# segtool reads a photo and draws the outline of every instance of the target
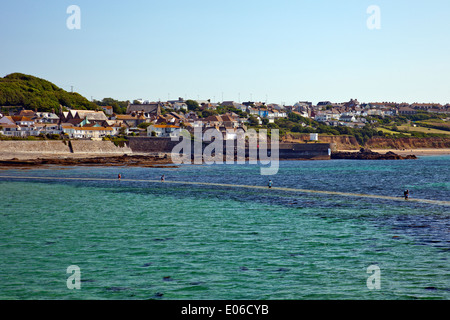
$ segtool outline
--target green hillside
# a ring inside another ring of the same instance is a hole
[[[0,106],[22,106],[27,109],[37,110],[43,112],[48,112],[54,109],[57,113],[60,106],[81,109],[98,109],[97,105],[89,101],[78,93],[71,93],[64,90],[49,81],[32,76],[19,73],[12,73],[0,79]]]

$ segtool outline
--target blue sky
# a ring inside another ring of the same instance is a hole
[[[341,102],[356,98],[362,102],[378,101],[450,103],[450,0],[415,1],[347,0],[295,0],[291,1],[215,0],[115,1],[53,0],[16,0],[0,2],[0,77],[15,72],[30,74],[46,79],[69,91],[71,87],[87,98],[101,99],[107,97],[123,100],[141,98],[151,100],[183,98],[244,101],[253,100],[290,104],[305,100],[315,102],[326,100]],[[75,4],[81,8],[81,30],[71,30],[66,27],[67,7]],[[377,5],[381,11],[381,30],[368,30],[366,22],[370,15],[366,12],[369,5]]]

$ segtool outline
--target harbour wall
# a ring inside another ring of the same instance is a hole
[[[67,142],[67,140],[65,144],[62,140],[48,141],[27,141],[9,140],[4,141],[0,141],[0,153],[35,153],[52,154],[56,154],[71,153]]]
[[[327,143],[290,143],[292,144],[284,143],[279,143],[279,155],[280,159],[302,159],[325,160],[330,160],[331,153],[334,148],[333,144]]]
[[[330,153],[333,148],[333,145],[328,143],[279,143],[279,159],[303,159],[326,160],[330,159]],[[177,141],[173,141],[169,138],[145,137],[130,137],[128,144],[133,153],[162,153],[166,154],[171,153],[173,149],[179,142]],[[224,142],[223,148],[223,152],[225,155],[227,149],[226,142]],[[246,155],[247,157],[252,154],[250,149],[246,148]],[[205,142],[202,145],[202,153],[209,143]],[[194,152],[194,141],[191,144],[191,151]],[[234,155],[237,151],[237,147],[234,144]],[[270,151],[270,142],[267,147]],[[269,152],[268,157],[272,156]]]
[[[102,141],[80,140],[70,140],[73,153],[77,153],[78,154],[83,153],[87,153],[92,154],[90,153],[109,154],[123,154],[130,153],[133,151],[127,146],[122,146],[124,147],[116,146],[112,141]]]
[[[70,157],[77,156],[101,156],[131,154],[170,154],[175,146],[180,142],[173,141],[169,138],[145,137],[130,137],[128,142],[122,146],[116,146],[113,142],[109,141],[75,140],[42,140],[38,141],[18,140],[8,140],[0,141],[0,159],[47,157],[58,156]],[[329,150],[333,148],[331,144],[325,143],[279,143],[279,159],[321,159],[325,160],[330,159],[330,154]],[[202,153],[209,144],[210,143],[202,143]],[[246,156],[253,155],[247,147],[246,149]],[[235,156],[237,152],[237,148],[234,144],[233,148]],[[193,153],[195,149],[192,141],[191,150]],[[226,143],[224,143],[223,152],[226,153]],[[268,155],[270,158],[270,142],[268,148],[269,150]]]
[[[168,153],[172,152],[173,148],[180,142],[176,141],[171,141],[171,138],[146,137],[129,137],[128,146],[132,151],[134,153]]]
[[[128,146],[120,147],[116,146],[113,142],[109,141],[76,140],[65,141],[61,140],[42,140],[38,141],[16,140],[5,140],[0,142],[0,158],[5,159],[10,159],[14,157],[20,158],[46,156],[58,156],[91,155],[95,156],[114,155],[121,155],[133,152]]]

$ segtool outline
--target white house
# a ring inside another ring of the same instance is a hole
[[[246,105],[240,104],[238,105],[240,106],[235,107],[238,109],[242,111],[242,112],[246,112],[248,111],[248,107]]]
[[[174,102],[176,103],[172,103],[172,109],[176,110],[177,111],[183,111],[181,110],[187,111],[188,109],[188,107],[186,103],[182,102]]]
[[[354,115],[344,115],[342,116],[341,116],[339,120],[345,122],[356,122],[356,119]]]
[[[274,109],[273,108],[274,117],[275,119],[280,118],[286,118],[287,116],[287,114],[285,110],[283,109],[278,109],[280,110]]]
[[[11,137],[18,137],[22,136],[22,134],[20,130],[20,127],[14,124],[1,124],[0,122],[0,134],[3,135]]]
[[[332,118],[331,114],[327,113],[320,113],[315,116],[315,120],[319,122],[323,122],[330,121]]]
[[[66,126],[62,126],[62,132],[69,135],[70,138],[87,139],[99,139],[106,136],[111,135],[113,135],[113,129],[110,127],[82,127]]]
[[[180,130],[179,132],[180,126],[172,125],[159,125],[153,124],[147,127],[147,135],[149,136],[164,137],[178,137],[180,132]]]
[[[103,111],[107,116],[111,116],[114,113],[113,108],[112,106],[103,106],[101,107]]]
[[[276,113],[272,110],[268,110],[267,117],[266,117],[269,121],[269,123],[274,123],[275,117],[276,119],[275,114]]]
[[[259,116],[259,112],[258,108],[254,107],[249,107],[247,112],[251,115],[257,116],[258,114]]]
[[[58,123],[60,119],[59,116],[54,113],[46,112],[36,112],[35,115],[36,118],[34,120],[39,123]]]
[[[33,126],[30,132],[30,135],[37,136],[41,135],[39,134],[45,134],[43,135],[50,134],[61,134],[60,126],[58,124],[50,123],[45,124],[41,123],[38,123]]]
[[[380,109],[370,109],[366,111],[366,114],[370,116],[384,116],[384,111]]]
[[[20,126],[30,126],[34,125],[34,121],[31,119],[27,117],[23,116],[13,116],[11,117],[15,124],[16,124]]]

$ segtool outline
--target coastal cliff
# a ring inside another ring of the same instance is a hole
[[[345,135],[339,136],[319,135],[319,140],[320,142],[333,144],[336,150],[357,150],[361,147],[355,137]],[[280,138],[282,142],[289,143],[303,143],[308,142],[310,138],[309,134],[295,135],[288,134]],[[315,142],[310,142],[313,143]]]
[[[395,150],[412,149],[443,149],[450,148],[450,137],[429,137],[425,138],[409,137],[397,138],[373,137],[367,141],[367,142],[363,147],[371,149],[391,149]],[[355,137],[342,135],[343,136],[319,135],[319,142],[334,144],[336,150],[358,150],[362,147],[358,142]],[[281,139],[287,142],[302,142],[310,140],[308,134],[298,137],[287,135]]]
[[[396,149],[400,150],[405,149],[439,149],[450,148],[450,138],[433,137],[423,138],[417,138],[413,137],[409,138],[387,138],[373,137],[366,143],[365,147],[373,149]]]

